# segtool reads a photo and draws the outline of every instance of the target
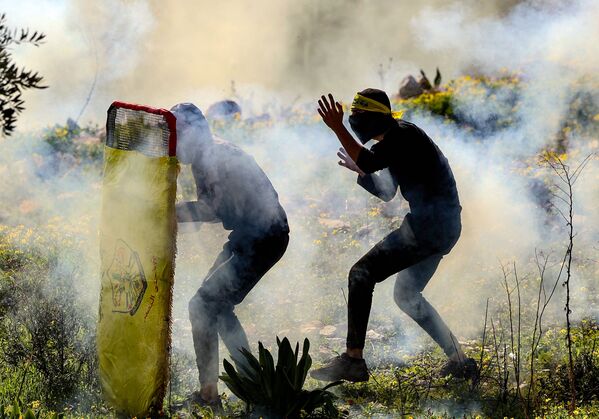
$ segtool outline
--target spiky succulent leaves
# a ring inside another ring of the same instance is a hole
[[[295,406],[294,406],[288,410],[286,417],[294,417],[299,415],[301,411],[302,411],[309,415],[319,408],[322,408],[325,417],[337,417],[339,413],[337,408],[334,406],[334,400],[338,397],[325,389],[341,384],[341,381],[337,381],[326,386],[327,387],[311,390],[312,391],[303,390],[299,396]]]
[[[309,355],[309,340],[305,339],[303,345],[301,358],[298,363],[299,349],[299,341],[296,345],[292,359],[289,355],[289,350],[292,347],[286,343],[286,337],[280,344],[279,360],[288,355],[289,363],[287,369],[282,369],[288,384],[295,397],[295,401],[287,406],[285,413],[285,417],[295,417],[310,404],[309,392],[302,390],[308,372],[312,363],[311,357]]]
[[[256,382],[260,382],[261,378],[261,364],[250,351],[245,348],[240,348],[239,351],[247,363],[245,363],[241,360],[237,361],[233,359],[238,370],[253,381]]]
[[[296,397],[295,391],[288,377],[288,372],[289,366],[285,365],[284,359],[290,354],[292,355],[291,348],[283,343],[279,348],[278,361],[275,371],[275,375],[273,401],[273,410],[279,414],[284,415],[287,409],[287,407],[293,404]]]
[[[269,384],[264,382],[263,369],[257,360],[247,351],[246,358],[249,361],[245,365],[241,363],[236,364],[241,380],[246,385],[245,390],[248,396],[248,404],[257,405],[261,405],[266,404],[270,397]]]
[[[289,377],[295,377],[296,360],[289,341],[286,337],[282,341],[277,338],[278,347],[278,358],[276,368],[276,372],[278,385],[289,386],[293,389],[293,384]]]
[[[313,413],[316,409],[321,408],[326,417],[337,417],[339,413],[337,408],[334,406],[334,400],[338,397],[331,392],[323,389],[317,389],[310,391],[305,391],[303,396],[304,400],[301,409],[307,414]],[[339,381],[336,385],[341,384]]]
[[[334,394],[328,391],[320,391],[317,395],[311,397],[309,403],[304,407],[304,411],[309,414],[313,412],[320,407],[325,417],[330,418],[339,417],[339,412],[337,408],[334,404],[336,397]]]
[[[298,370],[297,359],[299,348],[299,343],[294,352],[287,337],[282,340],[276,339],[279,346],[278,357],[276,369],[276,392],[277,396],[275,408],[277,413],[286,416],[293,416],[292,412],[296,411],[299,393],[301,392],[301,387],[297,388],[295,385],[299,374]]]
[[[250,398],[247,392],[245,391],[244,384],[232,365],[225,359],[223,361],[223,365],[226,373],[220,376],[220,378],[227,386],[231,391],[234,394],[246,403],[250,403]]]
[[[226,373],[220,377],[234,394],[244,401],[249,404],[260,405],[267,403],[268,398],[265,393],[264,388],[262,369],[260,363],[247,349],[244,348],[240,351],[247,362],[247,366],[239,365],[240,370],[238,373],[231,363],[226,360],[223,361],[224,368]]]
[[[317,389],[310,391],[302,390],[306,378],[312,362],[309,352],[309,339],[304,340],[301,357],[298,362],[299,352],[299,342],[293,350],[287,337],[280,340],[277,336],[278,358],[276,365],[270,352],[259,341],[258,359],[245,349],[241,350],[241,354],[246,359],[245,363],[237,362],[237,371],[229,361],[224,361],[225,374],[220,377],[233,393],[248,404],[248,408],[252,406],[266,416],[291,418],[300,417],[302,411],[309,413],[320,407],[328,417],[337,417],[338,413],[333,403],[335,396],[326,390],[342,382],[331,383],[322,389]]]
[[[434,81],[434,87],[437,88],[440,86],[442,78],[441,74],[438,67],[437,67],[436,71],[436,75]]]

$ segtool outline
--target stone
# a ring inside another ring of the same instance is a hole
[[[371,329],[372,330],[368,330],[365,337],[371,340],[382,340],[384,336],[382,334],[375,331]]]
[[[421,95],[424,91],[416,79],[412,75],[411,74],[403,79],[400,85],[399,94],[400,99],[407,99]]]
[[[318,221],[321,226],[331,229],[344,230],[349,230],[350,226],[350,224],[342,220],[329,218],[319,217]]]
[[[336,331],[336,327],[331,325],[328,325],[319,330],[319,334],[326,337],[329,337],[334,335]]]
[[[323,325],[320,321],[316,320],[314,321],[308,322],[301,325],[300,330],[300,332],[304,334],[308,334],[313,333],[320,330],[323,326]]]

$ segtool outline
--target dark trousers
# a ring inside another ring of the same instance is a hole
[[[241,348],[249,349],[248,339],[234,311],[234,306],[239,304],[264,275],[283,255],[287,247],[289,238],[287,230],[282,230],[268,233],[258,237],[248,237],[237,231],[233,232],[208,274],[202,285],[189,303],[189,310],[196,360],[201,384],[216,383],[218,379],[219,364],[218,349],[218,336],[220,335],[236,364],[244,363],[240,353]]]
[[[461,231],[461,225],[459,217],[439,223],[419,223],[408,213],[399,229],[395,230],[378,243],[351,268],[349,276],[348,325],[347,348],[364,348],[365,338],[372,301],[372,296],[375,284],[384,280],[393,274],[398,273],[394,290],[394,299],[399,308],[407,314],[437,342],[448,356],[454,355],[456,349],[455,338],[432,305],[423,297],[422,292],[437,268],[443,256],[448,253],[457,241]]]

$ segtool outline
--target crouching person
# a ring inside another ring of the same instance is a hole
[[[253,158],[235,146],[212,136],[208,124],[201,111],[191,103],[181,103],[170,109],[177,119],[177,157],[182,164],[190,164],[196,184],[198,200],[177,205],[177,222],[220,222],[226,230],[232,230],[225,245],[198,290],[189,303],[189,313],[201,391],[192,394],[192,400],[202,405],[220,406],[217,384],[219,369],[219,334],[236,364],[242,362],[239,350],[243,347],[249,349],[248,339],[234,311],[235,306],[240,303],[264,275],[281,259],[287,248],[289,231],[286,214],[279,202],[277,193],[266,175],[257,164]]]
[[[333,100],[332,95],[319,101],[319,112],[327,126],[335,133],[343,147],[338,154],[341,159],[339,164],[358,173],[358,184],[382,200],[389,201],[395,197],[398,188],[410,205],[410,211],[399,228],[386,236],[356,263],[349,272],[348,322],[346,352],[311,374],[314,378],[331,381],[342,379],[355,382],[368,380],[369,374],[362,355],[375,285],[396,273],[394,299],[399,308],[409,316],[443,349],[448,358],[441,374],[474,379],[478,372],[475,360],[466,357],[459,343],[434,307],[423,297],[422,292],[432,277],[443,257],[451,251],[461,233],[461,208],[455,181],[447,160],[440,150],[422,129],[407,121],[394,119],[387,94],[379,89],[366,89],[356,95],[351,108],[350,124],[359,141],[355,140],[343,124],[343,111],[341,105]],[[377,143],[369,149],[362,145],[373,138]]]

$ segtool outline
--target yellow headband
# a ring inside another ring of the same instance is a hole
[[[392,115],[393,118],[398,119],[403,115],[403,111],[392,112],[390,108],[383,104],[367,97],[363,96],[358,93],[355,96],[351,106],[350,110],[360,110],[372,112],[375,112]]]

